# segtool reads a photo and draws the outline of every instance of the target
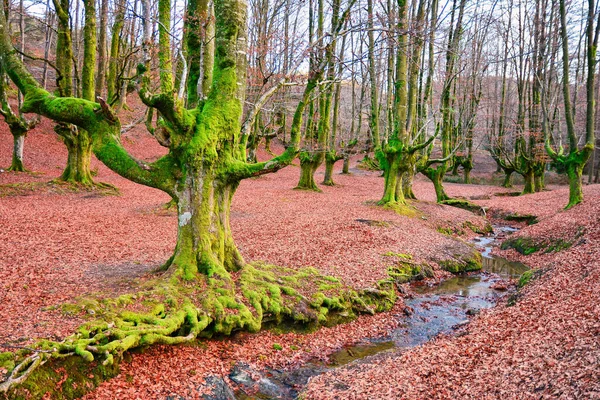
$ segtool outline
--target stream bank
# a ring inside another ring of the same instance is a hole
[[[525,264],[510,261],[492,254],[492,250],[498,240],[518,230],[508,226],[494,226],[494,233],[488,236],[480,236],[474,239],[473,243],[482,255],[483,266],[481,271],[454,276],[437,284],[425,281],[411,283],[411,293],[405,300],[406,305],[399,326],[384,337],[366,340],[356,345],[345,347],[330,355],[327,362],[314,360],[289,371],[270,369],[263,371],[256,370],[246,364],[240,363],[234,365],[230,372],[229,377],[234,384],[232,389],[222,380],[207,383],[215,388],[214,395],[203,398],[210,399],[295,399],[306,384],[310,378],[347,364],[373,361],[373,357],[385,357],[399,351],[421,345],[441,333],[448,333],[469,323],[469,317],[477,314],[483,309],[493,307],[506,292],[509,286],[509,280],[518,279],[522,273],[529,269]]]

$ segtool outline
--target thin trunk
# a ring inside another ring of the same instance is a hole
[[[98,39],[98,62],[95,92],[96,97],[102,97],[105,89],[106,68],[107,48],[107,32],[108,10],[108,6],[109,0],[101,0],[100,25]]]

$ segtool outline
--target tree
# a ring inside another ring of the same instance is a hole
[[[595,97],[596,53],[600,28],[600,20],[595,22],[596,16],[596,9],[594,0],[588,0],[588,10],[586,30],[587,64],[586,95],[586,111],[585,144],[580,149],[577,142],[571,97],[569,62],[569,52],[566,10],[565,0],[559,0],[560,34],[562,42],[563,84],[563,94],[564,108],[569,146],[569,150],[566,154],[562,149],[555,151],[551,144],[548,126],[548,114],[546,110],[544,119],[545,145],[547,151],[551,158],[566,169],[569,180],[569,201],[566,206],[567,210],[583,201],[582,180],[583,168],[593,152],[595,144]]]

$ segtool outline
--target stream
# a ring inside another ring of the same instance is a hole
[[[205,399],[295,399],[310,377],[318,375],[351,362],[368,362],[369,357],[393,349],[405,349],[421,345],[441,333],[448,333],[468,323],[469,317],[476,314],[482,309],[493,307],[506,290],[503,282],[509,279],[516,279],[529,268],[523,264],[509,261],[491,254],[493,248],[497,239],[513,233],[518,229],[506,226],[494,226],[494,233],[489,236],[481,236],[474,239],[473,243],[481,253],[483,258],[483,268],[480,272],[454,276],[436,285],[426,282],[416,282],[410,285],[416,296],[405,299],[406,307],[400,325],[386,337],[366,340],[357,345],[345,347],[331,355],[328,362],[311,361],[291,371],[282,371],[276,370],[258,371],[243,363],[238,363],[232,368],[229,377],[236,385],[235,392],[223,381],[217,383],[216,388],[219,393]]]

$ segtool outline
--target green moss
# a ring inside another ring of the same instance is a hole
[[[538,252],[548,253],[561,251],[572,247],[579,238],[584,234],[585,230],[584,228],[580,228],[572,238],[557,238],[559,239],[551,238],[544,238],[540,239],[524,236],[510,238],[504,241],[501,246],[502,250],[513,249],[524,255],[529,255]]]
[[[408,254],[399,253],[391,252],[392,251],[385,253],[384,256],[389,257],[396,257],[407,260],[411,260],[413,259],[412,255]]]
[[[14,368],[15,364],[14,360],[15,356],[15,354],[11,352],[3,352],[5,353],[0,353],[0,368],[4,368],[10,372]]]
[[[504,241],[501,246],[502,250],[510,249],[514,249],[520,253],[524,255],[529,255],[534,253],[540,250],[538,243],[529,237],[514,237],[516,238],[511,238]]]
[[[482,207],[478,205],[462,199],[450,199],[442,201],[438,203],[459,208],[472,212],[478,215],[485,215],[485,211]]]
[[[538,221],[537,216],[530,214],[526,214],[512,213],[504,216],[504,219],[508,221],[522,222],[526,222],[528,226],[537,223]]]
[[[283,350],[283,346],[282,348],[281,344],[277,343],[273,343],[273,349],[279,351]]]
[[[482,258],[480,253],[474,250],[471,254],[465,255],[455,255],[455,257],[448,259],[442,260],[438,262],[443,269],[449,272],[456,274],[468,272],[481,270],[482,266]]]
[[[470,221],[466,221],[462,224],[465,229],[469,229],[473,232],[479,234],[484,235],[488,234],[493,233],[493,229],[492,225],[488,222],[487,221],[483,228],[481,228],[472,222]]]
[[[456,235],[461,236],[465,234],[465,233],[466,232],[459,228],[455,227],[438,227],[436,230],[440,233],[448,236],[452,236]]]
[[[528,284],[531,280],[534,275],[533,271],[532,270],[528,270],[523,273],[519,279],[518,284],[518,288],[521,288]]]
[[[154,344],[173,344],[186,343],[199,336],[208,337],[214,334],[228,335],[237,330],[257,332],[268,322],[279,324],[289,320],[294,326],[309,327],[328,325],[350,320],[360,313],[372,313],[391,309],[397,297],[391,282],[383,281],[375,288],[356,291],[345,286],[336,278],[322,275],[314,267],[296,270],[265,264],[246,265],[235,282],[228,273],[219,270],[211,277],[199,276],[195,282],[173,278],[146,283],[148,290],[112,299],[97,300],[93,298],[82,298],[77,304],[62,306],[65,312],[80,314],[84,312],[95,318],[84,324],[71,336],[59,343],[45,340],[37,342],[33,347],[48,351],[41,354],[50,366],[66,356],[68,361],[73,358],[90,366],[106,368],[117,363],[124,352]],[[41,368],[14,392],[26,389],[35,392],[45,388],[47,379],[60,380],[51,372]],[[79,396],[87,390],[80,387],[78,371],[72,372],[70,363],[64,374],[76,389],[64,390],[65,396]],[[27,352],[16,355],[14,360],[7,356],[3,356],[4,363],[12,368],[27,357]],[[110,375],[102,372],[101,377]],[[92,384],[84,383],[91,388]]]
[[[65,399],[80,398],[103,381],[118,374],[119,370],[117,361],[107,366],[97,362],[87,362],[76,355],[60,359],[53,359],[36,369],[24,383],[7,393],[7,398],[15,400],[36,399],[42,398]]]

